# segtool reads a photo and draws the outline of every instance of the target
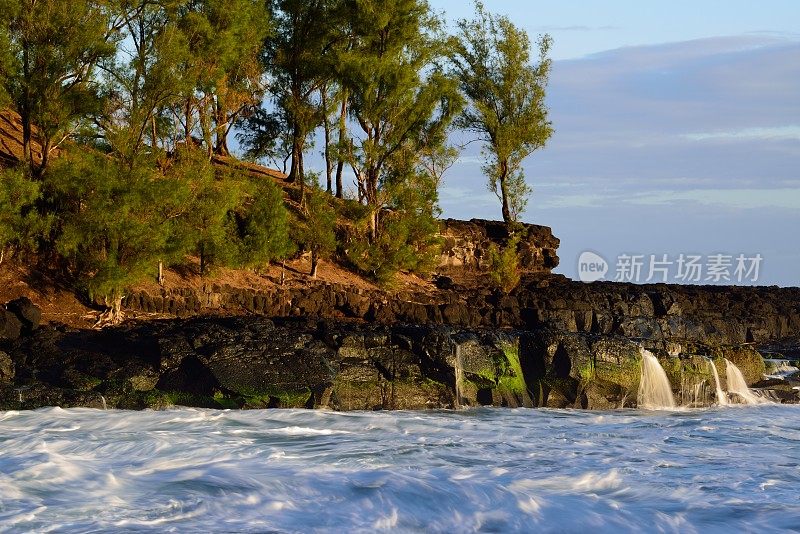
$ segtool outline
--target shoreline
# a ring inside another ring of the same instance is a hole
[[[798,402],[798,393],[789,382],[763,381],[765,357],[800,358],[800,288],[638,285],[608,282],[583,284],[559,276],[530,276],[511,293],[453,285],[429,297],[429,302],[415,302],[403,295],[357,290],[326,284],[265,294],[218,286],[219,308],[197,308],[191,317],[143,318],[100,330],[38,324],[38,318],[21,326],[18,339],[0,340],[0,409],[36,408],[49,405],[132,408],[161,408],[173,405],[225,408],[331,408],[340,410],[429,409],[487,405],[599,409],[635,407],[641,364],[640,347],[652,352],[662,364],[679,399],[691,388],[705,391],[711,384],[710,359],[723,376],[726,358],[741,368],[748,386],[766,387],[775,402]],[[193,292],[169,296],[191,301]],[[29,315],[36,316],[36,305],[23,306]],[[691,402],[709,403],[708,393],[702,398]]]

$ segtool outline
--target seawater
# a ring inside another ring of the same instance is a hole
[[[693,532],[786,531],[800,528],[800,406],[761,405],[666,412],[625,411],[601,412],[489,408],[432,412],[222,411],[191,409],[134,412],[52,408],[28,412],[0,412],[0,531],[313,532],[350,532],[382,530],[440,532],[585,532]]]

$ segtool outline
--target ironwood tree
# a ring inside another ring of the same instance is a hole
[[[489,188],[502,202],[502,215],[505,222],[516,221],[524,210],[531,190],[525,181],[522,165],[523,160],[535,151],[543,147],[553,132],[545,100],[545,91],[551,66],[548,54],[552,41],[548,35],[541,36],[537,42],[538,62],[531,64],[531,44],[527,33],[514,25],[508,17],[490,14],[478,1],[474,20],[458,20],[458,37],[452,40],[454,72],[468,101],[468,105],[456,121],[459,127],[476,133],[485,144],[483,152],[485,163],[482,169],[488,178]]]
[[[348,14],[353,30],[353,46],[340,54],[342,81],[350,96],[350,114],[361,130],[350,139],[348,161],[356,177],[359,198],[368,208],[369,237],[376,241],[382,229],[381,218],[385,208],[393,203],[392,193],[403,189],[399,183],[411,176],[408,171],[416,166],[420,154],[430,141],[442,142],[444,132],[463,105],[455,80],[438,67],[445,49],[440,22],[432,13],[427,3],[421,0],[361,0],[349,3],[351,10]]]
[[[48,165],[53,151],[76,132],[82,120],[101,110],[100,85],[97,76],[97,65],[101,60],[114,56],[120,35],[119,31],[121,22],[116,16],[108,0],[19,0],[4,2],[0,24],[7,49],[0,63],[0,83],[21,118],[22,128],[23,158],[30,166],[33,175],[40,177]],[[34,124],[41,149],[39,155],[33,152]]]

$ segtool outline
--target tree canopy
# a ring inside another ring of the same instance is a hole
[[[526,33],[514,25],[508,17],[492,15],[478,1],[474,20],[460,20],[457,24],[459,31],[454,43],[453,66],[462,90],[470,103],[456,122],[459,127],[475,132],[485,144],[483,169],[489,180],[489,188],[501,199],[503,219],[507,222],[516,221],[524,210],[531,190],[525,181],[522,165],[523,160],[536,150],[543,147],[553,132],[548,116],[545,100],[545,91],[552,62],[546,57],[553,41],[547,34],[537,40],[538,63],[531,64],[531,43]]]
[[[424,273],[434,266],[439,246],[439,189],[445,172],[456,161],[459,151],[447,141],[456,127],[475,132],[484,143],[490,187],[502,200],[505,221],[518,219],[530,190],[522,174],[522,160],[545,144],[552,132],[544,102],[550,40],[546,35],[538,41],[538,63],[531,64],[531,42],[508,18],[491,15],[478,3],[475,21],[458,21],[458,36],[448,36],[442,21],[424,0],[0,0],[0,106],[11,106],[21,117],[24,150],[20,167],[0,171],[0,262],[7,251],[42,250],[47,264],[87,293],[117,310],[125,290],[169,265],[198,266],[203,277],[224,266],[257,270],[302,251],[310,251],[313,275],[321,258],[332,258],[386,283],[400,270]],[[319,128],[323,128],[326,192],[318,187],[321,174],[305,169],[304,158]],[[269,159],[289,172],[285,182],[231,160],[237,150],[251,160]],[[345,168],[355,188],[345,188]],[[240,147],[227,144],[234,131]]]

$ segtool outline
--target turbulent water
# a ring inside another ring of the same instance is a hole
[[[402,531],[605,531],[725,532],[800,530],[800,406],[766,405],[666,412],[595,412],[516,409],[483,409],[442,412],[428,412],[224,411],[185,409],[140,412],[48,409],[29,412],[0,412],[0,530],[228,532],[232,531],[341,532],[392,529]]]

